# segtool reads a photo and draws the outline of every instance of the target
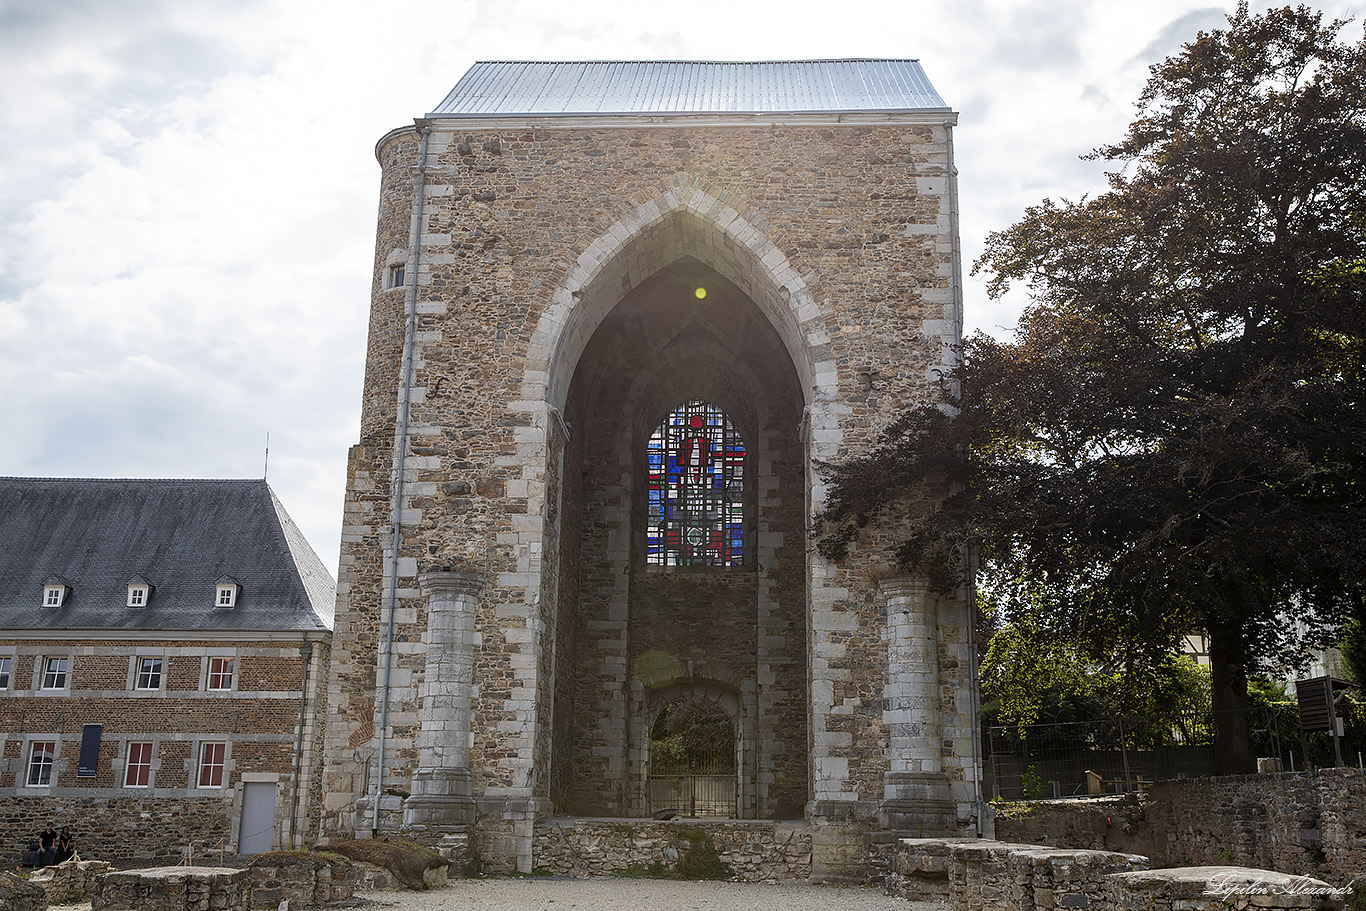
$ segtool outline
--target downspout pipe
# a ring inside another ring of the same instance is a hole
[[[299,789],[302,772],[304,730],[307,718],[309,674],[314,647],[312,642],[305,639],[300,648],[300,654],[303,664],[301,684],[301,696],[300,711],[296,735],[294,773],[292,779],[288,823],[288,829],[291,846],[296,848],[301,845],[295,830]]]
[[[977,601],[976,573],[979,553],[976,544],[968,543],[964,549],[966,580],[967,640],[969,655],[970,708],[973,726],[972,735],[972,758],[974,765],[975,791],[975,825],[977,838],[983,837],[983,766],[980,754],[980,711],[981,699],[976,637]],[[953,142],[953,123],[946,123],[949,209],[952,250],[952,294],[956,332],[960,346],[964,311],[959,224],[959,204],[957,186],[957,173]],[[961,366],[961,350],[954,352],[954,362]],[[961,384],[957,390],[960,402],[962,393]]]
[[[402,528],[402,516],[405,481],[407,439],[410,412],[414,346],[417,326],[417,302],[421,231],[425,204],[425,184],[428,141],[432,129],[424,124],[421,128],[421,140],[413,211],[410,223],[409,270],[407,281],[405,338],[401,366],[401,383],[399,401],[399,427],[396,440],[395,478],[393,487],[392,538],[388,573],[389,585],[385,602],[387,617],[382,651],[383,671],[382,677],[377,770],[374,784],[371,828],[372,836],[378,835],[380,805],[384,780],[397,593],[397,585]]]

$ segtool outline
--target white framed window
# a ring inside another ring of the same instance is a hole
[[[196,788],[223,788],[227,742],[205,742],[200,744],[200,752],[196,782]]]
[[[130,607],[141,607],[147,605],[149,590],[149,586],[143,585],[129,585],[126,605]]]
[[[60,690],[67,689],[68,683],[69,657],[45,657],[43,661],[42,670],[41,689],[48,690]]]
[[[45,740],[34,740],[29,743],[29,754],[25,779],[25,787],[49,787],[51,783],[53,768],[56,756],[57,741]]]
[[[0,690],[6,690],[10,688],[11,677],[13,662],[13,656],[0,656]]]
[[[392,289],[405,287],[406,279],[406,263],[399,263],[388,266],[388,288]]]
[[[160,690],[163,676],[163,659],[159,657],[138,657],[136,661],[136,675],[135,688],[139,690]]]
[[[125,768],[125,779],[124,786],[130,788],[141,788],[150,787],[153,750],[153,742],[129,742],[127,760]]]
[[[43,607],[59,607],[63,604],[67,591],[67,587],[63,585],[45,585],[44,590]]]
[[[215,691],[225,691],[232,690],[235,672],[235,658],[223,656],[213,656],[208,658],[206,677],[206,690]]]
[[[218,608],[229,608],[234,607],[240,590],[240,585],[234,580],[229,577],[225,577],[216,583],[216,590],[214,606]]]

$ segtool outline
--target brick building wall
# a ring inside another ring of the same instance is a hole
[[[308,702],[300,736],[304,635],[278,633],[275,641],[239,637],[208,640],[127,638],[108,633],[98,640],[79,638],[10,639],[0,643],[0,656],[11,655],[13,670],[8,687],[0,691],[0,814],[17,841],[36,834],[47,821],[72,827],[84,856],[121,864],[179,861],[182,850],[237,853],[244,782],[275,783],[273,841],[276,848],[305,840],[319,795],[319,727],[326,710],[327,641],[313,633],[308,670]],[[85,725],[101,725],[97,761],[90,777],[77,774]],[[199,787],[204,744],[222,744],[222,777],[214,786]],[[49,658],[67,660],[65,687],[44,689],[44,666]],[[210,661],[232,660],[231,682],[225,688],[209,689]],[[54,743],[56,756],[45,776],[33,772],[35,743]],[[146,780],[129,771],[133,745],[151,744]],[[138,679],[142,658],[161,659],[159,680]],[[31,774],[47,781],[30,785]]]

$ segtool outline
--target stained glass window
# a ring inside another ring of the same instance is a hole
[[[743,558],[744,445],[728,417],[720,409],[701,401],[690,401],[674,409],[650,437],[647,446],[649,496],[646,539],[647,564],[669,566],[739,566]]]

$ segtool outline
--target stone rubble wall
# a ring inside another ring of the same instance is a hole
[[[803,822],[746,821],[704,822],[696,820],[646,821],[545,819],[537,822],[534,834],[534,869],[556,875],[587,877],[613,874],[633,867],[649,869],[652,865],[673,866],[689,844],[680,834],[683,829],[702,829],[713,841],[722,861],[730,867],[736,879],[747,881],[805,881],[811,874],[811,829]]]
[[[946,839],[903,839],[897,855],[896,873],[888,877],[888,891],[910,900],[944,902],[950,911],[1218,911],[1249,908],[1339,911],[1344,905],[1341,892],[1320,880],[1242,867],[1211,866],[1148,870],[1145,856],[1115,852],[1042,848],[1037,845]]]
[[[0,830],[12,833],[10,861],[17,864],[22,847],[35,839],[50,820],[59,831],[64,825],[72,828],[77,852],[86,858],[106,861],[119,868],[165,866],[182,862],[188,852],[192,859],[232,857],[236,850],[232,842],[233,814],[241,811],[233,805],[234,791],[221,797],[199,798],[122,797],[106,799],[66,797],[31,798],[19,797],[0,799]]]
[[[84,861],[68,860],[56,865],[34,871],[28,880],[43,887],[49,904],[70,904],[83,901],[93,894],[96,877],[114,870],[113,866],[106,862],[97,860]]]
[[[337,855],[307,852],[278,852],[254,856],[248,867],[250,871],[251,907],[260,911],[274,911],[286,900],[290,909],[322,906],[330,902],[351,898],[363,886],[363,872],[361,866]]]
[[[41,886],[19,878],[11,873],[0,874],[0,911],[47,911],[48,901]]]
[[[92,911],[229,911],[236,911],[244,906],[248,894],[251,874],[249,870],[211,867],[164,867],[151,869],[109,873],[97,878],[91,902]]]
[[[1318,877],[1334,883],[1345,883],[1366,873],[1366,773],[1356,769],[1326,769],[1319,771],[1157,781],[1144,794],[1013,804],[997,813],[996,835],[1003,840],[1072,848],[1089,848],[1143,853],[1157,866],[1234,865]]]

